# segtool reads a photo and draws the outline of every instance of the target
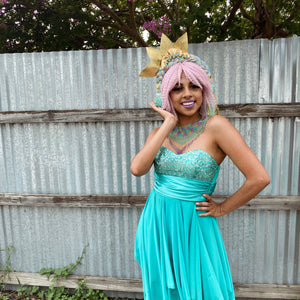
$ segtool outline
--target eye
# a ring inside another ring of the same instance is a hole
[[[198,85],[192,84],[191,87],[193,89],[199,89],[200,87]]]
[[[182,86],[181,85],[177,85],[171,90],[175,92],[177,91],[181,91],[182,90]]]

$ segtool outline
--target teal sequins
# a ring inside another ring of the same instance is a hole
[[[191,179],[195,179],[203,181],[212,181],[219,167],[219,166],[216,162],[209,154],[202,150],[195,150],[191,151],[181,154],[177,154],[173,152],[165,147],[161,147],[156,157],[154,162],[154,166],[156,173],[161,174],[177,176]]]

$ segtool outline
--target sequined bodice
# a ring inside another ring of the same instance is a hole
[[[206,152],[202,150],[195,150],[191,151],[181,154],[177,154],[162,146],[156,156],[154,163],[155,173],[161,174],[177,176],[192,179],[197,179],[203,181],[212,181],[216,174],[219,169],[219,166],[213,158]]]

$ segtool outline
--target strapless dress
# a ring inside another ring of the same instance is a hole
[[[196,202],[207,200],[201,195],[205,193],[211,195],[214,191],[220,167],[208,153],[202,150],[195,150],[181,154],[177,154],[162,146],[154,161],[155,179],[154,186],[148,198],[138,224],[135,247],[135,258],[141,267],[144,293],[144,300],[230,300],[235,299],[233,285],[226,253],[216,218],[210,216],[201,218],[196,210]]]

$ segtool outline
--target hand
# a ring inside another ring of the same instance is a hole
[[[209,201],[196,202],[196,210],[199,211],[206,211],[205,213],[201,213],[198,215],[202,217],[209,216],[218,217],[223,215],[225,214],[222,209],[222,204],[214,201],[212,199],[208,194],[201,195]]]
[[[157,107],[155,104],[155,102],[151,102],[150,105],[152,108],[154,110],[159,113],[164,120],[167,120],[168,119],[172,121],[173,123],[174,121],[174,126],[176,125],[177,121],[177,120],[176,116],[169,112],[165,110],[160,107]]]

